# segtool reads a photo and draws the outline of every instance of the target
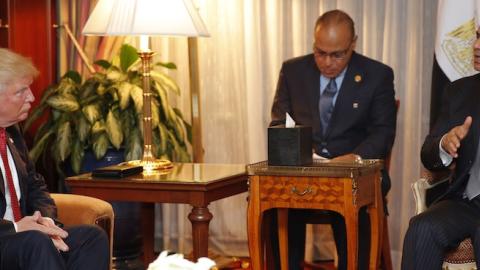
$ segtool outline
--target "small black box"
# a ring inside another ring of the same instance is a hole
[[[297,166],[312,165],[312,128],[307,126],[296,126],[292,128],[287,128],[283,125],[268,127],[268,164],[273,166],[277,165],[282,166]]]
[[[129,162],[125,162],[117,164],[95,169],[92,173],[92,176],[95,177],[117,178],[121,178],[139,173],[143,171],[143,167],[140,165],[132,165],[127,163]]]

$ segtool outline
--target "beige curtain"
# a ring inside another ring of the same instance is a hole
[[[280,65],[284,60],[310,52],[314,22],[319,15],[328,10],[338,8],[347,11],[354,19],[359,39],[357,51],[392,66],[395,72],[396,97],[400,100],[397,130],[390,172],[393,186],[388,196],[390,213],[389,224],[391,246],[395,268],[399,268],[403,239],[409,219],[415,212],[409,184],[419,177],[421,168],[419,157],[420,147],[428,128],[428,121],[431,69],[433,58],[435,19],[437,1],[433,0],[265,0],[197,0],[196,3],[212,37],[199,39],[202,129],[206,163],[250,163],[266,159],[266,128],[270,120],[270,111]],[[210,248],[218,253],[248,256],[246,225],[247,194],[242,194],[210,204],[210,211],[215,215],[210,225]],[[171,249],[186,253],[191,249],[191,227],[186,215],[192,210],[186,205],[165,205],[157,208],[157,243],[159,249]],[[179,70],[170,72],[183,90],[181,97],[171,97],[171,101],[184,112],[186,116],[190,115],[187,44],[186,38],[153,38],[152,48],[157,52],[156,60],[176,62]],[[309,230],[314,235],[308,243],[307,254],[311,256],[332,256],[331,238],[325,235],[326,227],[316,227]],[[94,40],[90,43],[80,37],[92,60],[109,54],[118,43],[111,41],[103,43]],[[76,6],[76,14],[70,12],[69,22],[77,22],[72,28],[79,30],[78,23],[85,19],[77,13],[90,9],[88,1],[63,1]],[[324,245],[313,248],[312,243],[319,243],[326,239]],[[63,52],[73,57],[70,46]],[[68,67],[80,67],[77,60]],[[131,43],[136,44],[136,39],[126,39]]]
[[[390,171],[393,183],[392,189],[388,196],[390,213],[389,224],[391,246],[395,268],[399,268],[403,239],[410,218],[415,211],[409,184],[419,178],[421,167],[419,156],[420,148],[428,128],[428,121],[431,69],[432,64],[437,1],[397,0],[230,0],[198,0],[196,3],[212,37],[199,39],[203,144],[205,151],[205,161],[212,163],[250,163],[266,159],[266,128],[270,120],[270,111],[280,65],[284,60],[310,52],[314,22],[319,15],[328,10],[338,8],[347,11],[354,19],[359,39],[357,51],[392,66],[395,72],[396,97],[400,100],[396,138]],[[247,255],[246,212],[246,193],[210,204],[210,209],[214,216],[210,228],[210,247],[217,252],[233,255]],[[185,252],[189,252],[191,227],[186,217],[191,207],[170,205],[158,210],[161,222],[157,226],[162,248],[172,248]],[[187,47],[185,39],[156,39],[154,50],[160,52],[159,57],[176,62],[179,69],[172,74],[184,89],[182,96],[175,101],[187,116],[190,111],[188,88],[188,76]],[[325,226],[311,229],[315,236],[310,243],[324,238]],[[332,240],[327,237],[327,247],[320,246],[321,256],[330,256],[328,242]],[[308,247],[307,255],[320,257],[318,250]]]

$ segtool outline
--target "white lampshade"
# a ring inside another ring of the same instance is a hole
[[[207,29],[191,0],[99,0],[89,17],[83,29],[82,33],[86,35],[102,35],[106,36],[133,35],[155,35],[178,36],[200,36],[204,37],[209,36]]]

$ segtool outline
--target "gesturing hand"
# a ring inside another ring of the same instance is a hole
[[[458,155],[457,151],[461,144],[461,142],[467,135],[469,131],[470,127],[472,123],[472,117],[468,115],[462,125],[456,126],[450,130],[447,134],[445,134],[441,142],[441,147],[448,153],[453,157],[457,159]]]

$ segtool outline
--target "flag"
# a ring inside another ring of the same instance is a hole
[[[477,11],[480,6],[480,0],[439,0],[437,12],[437,27],[435,45],[435,53],[434,64],[432,72],[432,90],[431,94],[430,127],[432,127],[440,112],[441,100],[445,86],[450,82],[477,73],[473,68],[473,51],[472,47],[476,37],[477,19]]]

